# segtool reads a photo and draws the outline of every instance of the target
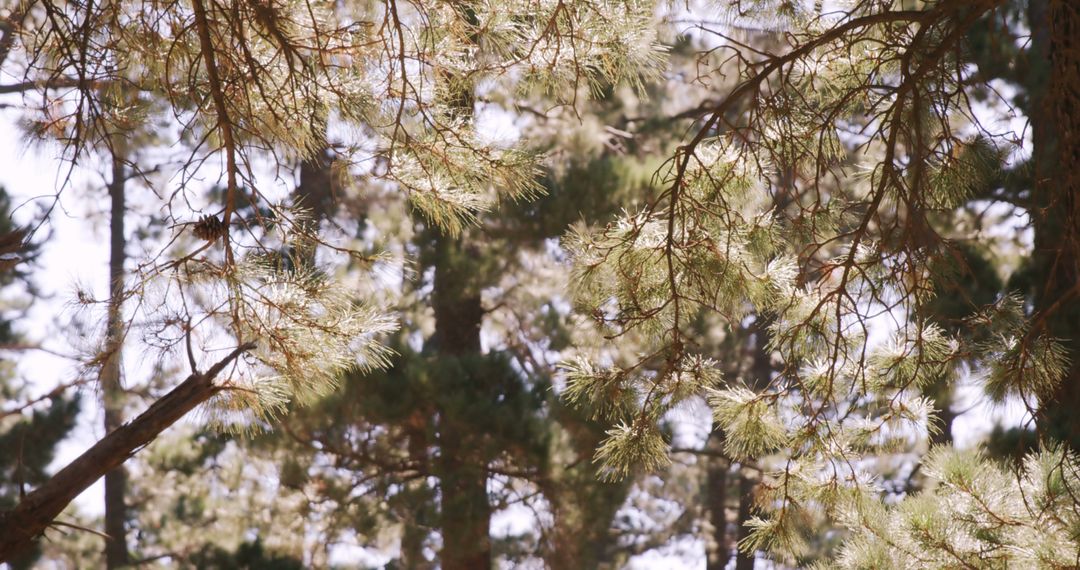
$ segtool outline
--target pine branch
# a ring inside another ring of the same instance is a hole
[[[226,158],[226,173],[227,177],[226,202],[223,218],[224,226],[228,227],[236,207],[237,181],[237,164],[236,159],[237,147],[233,131],[233,124],[229,114],[223,85],[215,58],[215,49],[212,42],[206,9],[201,0],[194,0],[192,4],[200,47],[207,73],[212,98],[217,116],[217,126],[220,130]],[[224,237],[226,259],[230,265],[233,263],[229,232],[225,231]]]

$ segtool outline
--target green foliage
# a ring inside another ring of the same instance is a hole
[[[571,405],[588,409],[590,419],[598,419],[613,421],[627,417],[634,408],[638,395],[631,387],[626,387],[627,375],[618,368],[594,369],[591,362],[583,358],[561,363],[562,369],[566,375],[567,384],[562,397]]]
[[[787,441],[787,435],[782,420],[764,398],[744,386],[732,386],[710,392],[709,402],[714,411],[714,419],[725,434],[724,449],[729,456],[736,459],[756,458],[781,448]]]
[[[336,387],[339,375],[352,366],[368,369],[385,365],[388,354],[372,339],[393,329],[386,306],[348,296],[336,283],[334,260],[299,270],[301,264],[266,262],[287,250],[299,256],[333,240],[290,206],[280,204],[256,174],[265,160],[282,168],[326,152],[329,128],[335,132],[335,159],[350,174],[370,177],[408,199],[429,223],[456,237],[504,200],[531,200],[543,191],[537,179],[543,154],[518,143],[491,139],[472,117],[482,92],[497,91],[526,98],[552,96],[556,105],[572,105],[619,83],[639,88],[658,77],[666,56],[657,36],[652,2],[537,3],[533,2],[275,2],[225,6],[205,0],[133,8],[125,3],[27,7],[24,22],[5,28],[4,41],[27,85],[39,86],[40,111],[27,112],[28,132],[39,139],[60,141],[72,165],[100,149],[131,163],[160,149],[176,148],[181,155],[167,188],[146,177],[175,233],[161,248],[140,259],[124,293],[159,294],[170,301],[141,305],[139,318],[158,323],[149,340],[168,359],[199,341],[257,342],[259,347],[214,402],[213,413],[228,425],[246,430],[282,413],[290,402],[310,403]],[[221,157],[223,187],[211,207],[188,180],[204,176],[203,166]],[[205,244],[192,244],[185,233],[205,222],[217,227]],[[327,248],[352,260],[371,262],[375,257],[337,246]],[[79,89],[53,89],[53,82],[79,84]]]
[[[281,488],[252,490],[250,497],[289,496],[283,511],[305,511],[308,491],[336,508],[313,517],[332,540],[349,528],[374,535],[391,525],[421,558],[434,519],[453,532],[454,508],[435,504],[467,479],[481,518],[490,514],[489,477],[500,469],[551,499],[556,516],[585,517],[566,497],[595,499],[605,517],[625,495],[626,482],[598,491],[566,490],[591,475],[614,481],[671,465],[665,419],[704,398],[723,437],[725,455],[761,469],[757,508],[742,546],[794,564],[813,555],[812,528],[840,522],[850,535],[835,561],[841,568],[1075,565],[1077,458],[1066,449],[1046,446],[1014,473],[976,453],[935,448],[923,466],[931,487],[886,507],[897,465],[915,465],[938,428],[929,391],[948,392],[963,365],[985,372],[980,383],[995,403],[1018,397],[1032,409],[1047,407],[1069,369],[1068,327],[1030,309],[1055,305],[1040,294],[1043,258],[1014,281],[1030,298],[998,296],[997,278],[963,303],[941,298],[964,273],[951,259],[972,259],[972,275],[994,274],[991,246],[953,244],[984,239],[977,229],[950,227],[975,202],[1003,198],[1039,216],[1057,206],[1014,191],[1030,174],[1005,167],[1014,148],[983,126],[969,98],[990,99],[981,73],[1016,76],[1008,67],[969,65],[967,47],[985,57],[993,2],[856,2],[829,6],[784,0],[730,2],[716,14],[740,33],[717,32],[711,20],[692,26],[715,45],[682,38],[665,50],[654,2],[425,1],[220,3],[193,0],[138,7],[121,2],[35,8],[15,34],[26,81],[42,87],[40,109],[28,121],[35,135],[62,141],[73,163],[93,148],[115,148],[127,134],[160,130],[191,153],[180,169],[180,189],[157,190],[175,221],[176,238],[140,267],[130,291],[167,298],[144,306],[153,346],[198,368],[192,345],[257,340],[260,348],[222,379],[212,418],[235,428],[256,428],[303,404],[286,447],[258,440]],[[353,211],[391,211],[393,196],[405,197],[421,218],[388,232],[377,218],[357,222],[359,241],[393,246],[401,292],[369,275],[386,260],[344,247],[258,184],[254,164],[303,161],[325,151],[332,126],[343,169],[368,182]],[[561,292],[520,292],[538,252],[569,259],[571,299],[580,321],[564,328]],[[291,564],[233,536],[235,544],[205,550],[206,565]],[[220,153],[227,183],[207,215],[185,183]],[[204,490],[167,501],[159,526],[199,520],[221,504]],[[198,450],[172,449],[151,459],[186,486],[207,458]],[[555,440],[595,445],[595,467],[559,470]],[[504,111],[523,136],[499,140],[479,125]],[[404,322],[395,360],[379,339],[395,330],[387,299],[397,303]],[[573,410],[550,430],[550,385]],[[696,91],[668,108],[645,101],[673,87]],[[183,231],[208,219],[221,233],[195,245]],[[760,355],[715,354],[716,345],[741,343],[744,332]],[[556,352],[563,362],[553,380],[540,363]],[[44,418],[60,435],[68,407]],[[574,221],[559,247],[543,242]],[[726,95],[716,93],[724,76],[736,83]],[[595,533],[606,521],[579,524]],[[54,79],[78,89],[53,90]]]
[[[596,460],[606,466],[609,471],[601,475],[609,480],[621,480],[626,478],[632,468],[639,465],[647,470],[655,470],[671,463],[666,453],[668,445],[654,423],[638,419],[630,423],[620,424],[606,433],[610,436],[602,442],[596,452]]]
[[[926,460],[925,469],[933,484],[924,492],[882,512],[853,505],[846,510],[854,533],[845,544],[836,563],[841,568],[911,567],[930,568],[952,568],[958,565],[982,568],[1064,568],[1074,565],[1080,523],[1072,496],[1080,482],[1080,471],[1075,454],[1061,449],[1047,449],[1028,456],[1019,471],[1014,472],[985,458],[976,452],[936,448]]]
[[[219,316],[242,338],[264,339],[252,355],[249,368],[228,381],[225,388],[211,404],[211,409],[223,426],[242,430],[259,428],[259,421],[278,417],[286,411],[290,403],[309,404],[338,387],[342,373],[354,368],[366,371],[386,366],[391,353],[375,339],[397,328],[393,320],[381,309],[366,306],[353,294],[337,285],[328,275],[303,264],[293,262],[285,266],[261,256],[254,256],[235,265],[222,268],[207,264],[198,266],[184,275],[186,285],[196,293],[209,315],[214,315],[217,307],[230,307]]]
[[[57,444],[65,438],[74,426],[79,409],[79,398],[58,396],[47,399],[40,408],[0,418],[0,509],[9,509],[17,503],[23,491],[34,488],[50,477],[47,468],[54,458]],[[6,392],[10,391],[10,379],[5,378],[0,387]],[[16,393],[7,402],[18,401]]]
[[[201,569],[214,570],[238,569],[249,570],[300,570],[304,567],[301,561],[291,557],[270,552],[266,552],[260,540],[256,539],[252,542],[246,542],[238,546],[235,552],[230,552],[220,548],[208,548],[191,557],[190,563]]]
[[[689,133],[656,177],[662,186],[656,198],[600,228],[574,226],[563,241],[574,263],[573,283],[576,306],[614,342],[639,335],[648,341],[638,353],[611,362],[574,360],[565,364],[568,400],[617,424],[596,456],[613,474],[629,474],[634,460],[658,467],[664,461],[657,423],[689,394],[671,390],[686,363],[706,361],[700,338],[691,331],[708,314],[731,335],[753,317],[767,327],[767,358],[776,370],[754,378],[734,377],[694,383],[689,393],[706,396],[730,457],[762,463],[765,474],[746,550],[763,549],[780,561],[795,562],[810,551],[807,527],[837,517],[856,534],[880,537],[880,543],[849,542],[850,567],[936,567],[996,564],[1002,529],[972,526],[962,509],[939,511],[926,495],[902,501],[892,512],[895,529],[872,519],[887,516],[878,503],[888,487],[874,472],[923,452],[938,429],[933,403],[922,392],[947,390],[962,366],[984,369],[983,387],[996,403],[1018,395],[1032,409],[1045,406],[1070,367],[1064,343],[1018,299],[997,296],[997,276],[963,307],[944,310],[934,295],[964,272],[948,259],[962,255],[942,235],[979,239],[983,236],[946,227],[961,208],[986,196],[1005,176],[1002,168],[1011,150],[976,120],[965,91],[977,79],[960,68],[965,34],[991,7],[931,1],[907,12],[885,3],[861,3],[822,17],[798,2],[741,2],[727,17],[785,31],[780,49],[729,46],[739,82],[726,98],[704,104]],[[997,512],[999,496],[1022,494],[1025,483],[991,467],[980,457],[954,466],[938,451],[926,468],[931,475],[985,501],[987,511]],[[1053,542],[1048,531],[1031,551],[1041,565],[1069,548],[1048,553],[1040,541]],[[890,544],[885,536],[908,532],[911,545]],[[902,550],[934,552],[925,558],[903,559]],[[956,546],[952,562],[931,558]],[[965,481],[957,472],[967,470],[986,479]],[[967,532],[957,547],[947,536]],[[758,18],[749,5],[772,14]],[[970,253],[983,254],[977,241]]]

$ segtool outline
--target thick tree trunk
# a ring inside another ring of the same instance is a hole
[[[754,504],[754,490],[757,482],[748,475],[748,469],[741,465],[736,473],[739,487],[739,503],[737,519],[736,570],[753,570],[755,563],[755,551],[747,551],[742,547],[751,530],[745,525],[753,515]],[[757,324],[757,330],[752,333],[751,361],[747,375],[751,382],[751,389],[762,390],[770,382],[774,370],[770,355],[766,348],[769,342],[767,320]]]
[[[1028,91],[1030,96],[1034,170],[1032,219],[1034,228],[1034,250],[1035,327],[1045,326],[1045,332],[1063,341],[1070,351],[1071,365],[1055,394],[1041,402],[1038,426],[1042,436],[1069,443],[1073,448],[1080,448],[1080,420],[1075,412],[1080,406],[1080,296],[1077,289],[1080,285],[1080,167],[1080,6],[1074,0],[1031,0],[1029,7],[1032,37],[1029,61]]]
[[[102,393],[105,434],[111,433],[123,424],[124,394],[122,384],[122,350],[124,335],[124,325],[122,311],[125,271],[124,273],[126,239],[125,232],[125,189],[126,175],[122,157],[114,150],[112,161],[112,178],[108,188],[111,200],[110,225],[110,251],[109,274],[110,297],[108,302],[105,355],[99,378]],[[109,537],[105,543],[105,556],[107,569],[124,567],[129,561],[126,539],[126,470],[120,465],[104,475],[105,534]]]
[[[727,522],[727,509],[730,462],[725,458],[709,455],[705,490],[707,503],[706,508],[712,532],[709,543],[710,547],[707,553],[706,570],[724,570],[731,557],[731,547],[728,535]],[[721,430],[715,429],[710,436],[706,446],[708,450],[717,454],[723,451],[723,435]]]
[[[490,519],[492,514],[487,492],[487,458],[484,450],[484,435],[471,428],[469,418],[463,416],[464,410],[452,403],[441,411],[438,437],[440,453],[436,466],[440,475],[442,548],[441,561],[443,570],[483,570],[491,567]],[[435,240],[435,273],[432,297],[435,320],[434,342],[438,353],[462,360],[482,356],[480,333],[483,317],[480,289],[483,285],[477,272],[479,252],[465,246],[465,238],[438,236]],[[472,120],[475,98],[471,87],[458,86],[449,105],[460,118]],[[467,5],[457,6],[458,16],[471,26],[478,23],[472,8]],[[457,382],[455,386],[484,386],[482,379],[469,379],[468,383]],[[472,390],[469,396],[479,398],[488,397],[482,390]],[[440,76],[442,80],[452,84],[452,77]],[[470,370],[468,366],[458,366],[458,371]]]
[[[952,432],[952,426],[957,416],[956,412],[952,411],[952,404],[950,396],[934,401],[939,409],[938,418],[940,422],[940,431],[931,435],[930,442],[934,445],[952,445],[953,441]]]
[[[597,465],[591,461],[597,447],[604,438],[606,425],[590,420],[584,412],[569,406],[553,393],[549,402],[552,425],[551,439],[546,442],[548,449],[540,465],[541,474],[535,481],[540,491],[549,503],[552,517],[552,528],[546,539],[541,555],[547,567],[552,570],[605,569],[618,567],[617,559],[620,554],[617,533],[612,532],[612,521],[623,504],[634,480],[604,482],[598,475]]]
[[[447,570],[483,570],[491,567],[491,548],[489,536],[491,509],[488,501],[486,466],[477,463],[470,455],[469,438],[444,425],[444,436],[440,441],[440,453],[441,525],[443,544],[441,555],[442,569]]]
[[[931,434],[930,442],[935,445],[953,445],[952,427],[958,414],[952,409],[955,390],[951,383],[944,381],[938,381],[926,388],[923,393],[934,400],[936,406],[939,410],[938,416],[940,431]]]
[[[334,171],[335,156],[329,142],[323,142],[321,149],[312,156],[302,161],[299,170],[299,182],[294,193],[295,202],[310,215],[310,230],[311,235],[318,234],[318,226],[325,220],[332,218],[335,212],[335,201],[337,193],[337,183]],[[311,242],[305,244],[296,254],[298,263],[314,267],[316,257],[316,243]],[[325,131],[325,120],[321,126],[317,123],[312,126],[312,132],[317,133]]]
[[[338,192],[334,172],[334,152],[328,145],[324,145],[323,149],[310,158],[301,162],[299,184],[296,191],[300,206],[311,211],[313,219],[317,222],[331,217],[334,212],[334,205]]]
[[[741,545],[744,539],[750,535],[750,529],[745,525],[751,518],[754,501],[752,496],[756,482],[744,473],[739,473],[739,488],[740,496],[738,514],[738,541]],[[739,548],[736,560],[736,570],[754,570],[755,553]]]
[[[159,434],[201,403],[205,402],[221,389],[212,383],[216,376],[243,353],[254,348],[255,343],[244,343],[205,372],[193,374],[131,422],[116,429],[62,469],[45,483],[30,493],[11,511],[0,513],[0,562],[11,560],[31,546],[36,539],[72,500],[92,484],[156,438]]]
[[[441,561],[444,570],[473,570],[491,568],[491,548],[489,534],[491,511],[487,493],[487,466],[484,462],[482,434],[474,433],[460,408],[441,409],[438,440],[440,452],[436,464],[440,479],[442,548]],[[478,254],[464,247],[461,239],[439,236],[435,241],[435,271],[432,301],[435,317],[434,345],[439,354],[455,358],[478,357],[481,353],[480,332],[483,314],[474,260]],[[457,382],[456,386],[483,385],[478,378],[476,382]],[[473,397],[484,397],[484,393],[475,393]],[[468,367],[460,366],[457,370],[466,371]]]
[[[424,548],[424,543],[427,538],[428,533],[417,524],[415,520],[410,520],[405,523],[405,527],[402,534],[399,557],[401,562],[401,569],[420,570],[433,567],[432,565],[423,554]]]

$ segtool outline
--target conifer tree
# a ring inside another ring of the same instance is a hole
[[[637,202],[619,214],[594,211],[565,235],[561,246],[571,259],[574,305],[600,344],[576,336],[555,381],[565,402],[609,426],[586,473],[621,481],[671,464],[668,417],[696,401],[709,401],[723,458],[756,468],[754,480],[740,479],[742,534],[737,566],[748,567],[759,551],[781,563],[806,564],[819,557],[823,526],[842,525],[848,533],[833,563],[841,567],[1076,566],[1076,408],[1078,240],[1078,9],[1069,0],[857,1],[730,0],[697,26],[717,42],[698,51],[689,83],[707,92],[687,109],[622,120],[681,131],[676,141],[640,154],[667,156]],[[500,249],[543,240],[568,203],[534,202],[550,218],[515,226],[507,202],[535,198],[543,156],[533,147],[489,141],[477,110],[489,101],[546,118],[625,83],[640,91],[665,68],[654,19],[659,5],[647,2],[310,2],[298,0],[229,4],[211,0],[145,5],[42,0],[3,13],[0,65],[24,81],[0,86],[0,93],[23,93],[34,105],[26,123],[37,137],[59,143],[73,166],[101,151],[119,124],[163,125],[164,144],[185,147],[176,182],[154,187],[176,232],[133,273],[128,290],[142,299],[138,316],[164,367],[186,365],[191,376],[0,516],[0,561],[28,547],[72,497],[197,406],[206,404],[216,425],[247,431],[264,428],[295,407],[361,412],[348,425],[310,425],[289,435],[362,474],[356,487],[379,485],[401,497],[390,515],[415,524],[403,541],[403,563],[424,565],[425,524],[439,527],[443,568],[488,567],[499,547],[489,537],[494,480],[539,486],[564,524],[575,516],[567,488],[583,474],[550,470],[545,412],[586,441],[595,436],[536,392],[548,378],[509,348],[485,349],[484,323],[498,321],[487,299],[507,294],[503,276],[524,274]],[[394,329],[377,278],[355,292],[339,286],[347,268],[372,273],[387,260],[342,244],[313,180],[326,177],[332,130],[336,167],[390,195],[407,196],[416,218],[400,213],[401,254],[418,257],[404,306],[431,305],[392,344],[403,356],[385,374],[359,377],[352,372],[392,365],[377,337]],[[949,450],[938,418],[961,366],[983,371],[982,388],[994,401],[1021,400],[1035,419],[1040,446],[1010,469],[976,452]],[[988,249],[985,236],[955,223],[976,200],[1008,202],[1030,217],[1035,249],[1026,267],[992,299],[985,288],[954,286]],[[988,77],[1023,83],[1022,108],[1032,125],[1031,159],[1018,167],[1014,156],[1020,137],[1004,136],[982,119],[1009,103]],[[288,168],[301,163],[302,208],[281,202],[257,171],[263,161]],[[922,472],[928,487],[913,496],[881,474],[897,464]],[[282,464],[291,481],[305,484],[332,471],[315,460]],[[999,20],[1009,31],[1030,29],[1029,48],[987,39]],[[600,517],[577,528],[594,532],[626,487],[596,495]],[[728,483],[714,468],[715,522],[726,522]],[[208,195],[193,185],[219,161],[222,192]],[[1025,59],[1027,66],[1002,65],[991,44]],[[265,558],[257,543],[229,545],[235,555]],[[578,544],[565,564],[598,562]],[[763,46],[747,41],[746,27],[772,32]],[[140,105],[106,104],[130,88]],[[642,130],[616,128],[625,146]],[[351,487],[326,494],[347,503]],[[353,392],[333,393],[345,378]]]
[[[727,96],[695,113],[690,135],[659,174],[667,185],[660,198],[600,229],[572,232],[567,241],[577,263],[579,303],[615,336],[641,332],[656,341],[654,350],[638,359],[606,366],[573,365],[574,381],[600,404],[611,389],[633,394],[635,416],[614,426],[598,454],[616,474],[666,463],[667,449],[657,421],[688,398],[707,390],[728,451],[732,456],[772,462],[757,498],[760,511],[742,548],[766,550],[780,559],[801,560],[808,554],[807,521],[824,512],[851,527],[858,537],[845,545],[840,563],[855,567],[895,566],[987,560],[1024,547],[1041,563],[1063,563],[1076,548],[1053,531],[1025,539],[1059,547],[1020,546],[986,534],[988,527],[964,526],[969,517],[1001,515],[982,490],[1022,492],[1032,477],[1051,477],[1070,488],[1073,456],[1051,445],[1011,481],[981,479],[978,457],[964,459],[940,449],[926,468],[941,490],[960,491],[938,517],[924,519],[940,496],[934,489],[888,513],[874,506],[882,490],[867,470],[867,458],[925,440],[935,429],[932,402],[919,393],[948,377],[961,360],[987,365],[986,391],[999,400],[1016,394],[1041,414],[1055,408],[1069,361],[1064,347],[1042,322],[1072,301],[1064,293],[1029,318],[1014,297],[1002,297],[963,321],[977,334],[949,335],[928,311],[951,248],[934,215],[955,210],[986,184],[1007,143],[985,128],[963,94],[979,81],[956,64],[974,25],[997,14],[1002,2],[981,2],[928,2],[915,6],[863,2],[821,14],[794,2],[732,2],[732,20],[755,19],[766,9],[777,16],[769,24],[787,32],[780,50],[754,50],[732,36],[724,36],[742,82]],[[769,349],[782,365],[764,388],[725,377],[688,330],[702,312],[719,314],[734,328],[752,311],[770,316]],[[1038,233],[1059,242],[1035,248],[1067,268],[1072,221]],[[1058,87],[1044,109],[1054,109],[1057,126],[1073,122],[1069,87]],[[876,342],[869,335],[879,315],[902,315],[890,340]],[[1031,491],[1048,506],[1060,499],[1057,488]],[[907,528],[912,545],[888,539]],[[1015,513],[1017,528],[1041,524]],[[786,205],[764,198],[789,193]],[[1060,53],[1048,60],[1059,66],[1069,57]],[[1063,83],[1076,74],[1057,69]],[[1053,213],[1072,219],[1067,206]],[[773,175],[791,168],[790,180]]]
[[[609,14],[604,2],[554,5],[476,3],[474,25],[462,19],[453,3],[280,3],[227,6],[213,0],[135,7],[127,3],[31,3],[5,15],[3,57],[8,72],[24,81],[0,87],[3,93],[24,93],[34,109],[27,121],[35,135],[61,144],[65,158],[75,165],[107,144],[118,123],[164,124],[165,146],[178,142],[187,146],[178,173],[179,187],[157,188],[175,232],[154,257],[140,261],[128,289],[144,297],[168,290],[169,296],[140,304],[147,322],[159,323],[144,340],[192,368],[188,380],[99,443],[4,516],[0,558],[7,558],[42,531],[73,496],[196,406],[210,403],[215,423],[239,429],[255,429],[281,414],[291,402],[310,403],[334,388],[343,368],[382,366],[386,353],[372,338],[393,328],[384,311],[358,303],[328,281],[328,273],[280,263],[280,251],[305,251],[313,240],[350,259],[357,255],[331,246],[328,236],[309,231],[297,212],[277,202],[255,174],[257,160],[310,159],[323,149],[320,122],[329,117],[361,132],[345,144],[347,162],[373,164],[377,176],[395,185],[430,222],[448,232],[437,243],[449,243],[499,199],[529,195],[534,188],[534,157],[519,149],[481,141],[473,124],[459,116],[461,84],[474,84],[480,79],[517,83],[520,88],[574,93],[605,77],[632,79],[654,71],[660,58],[648,38],[651,4],[632,2]],[[220,158],[224,191],[219,202],[202,210],[204,199],[188,185],[208,164]],[[194,347],[229,339],[236,348],[203,370]],[[443,322],[444,348],[477,336],[471,325]],[[129,88],[145,106],[108,105],[105,99]],[[477,498],[484,490],[473,474],[463,494]],[[474,62],[471,55],[482,40],[491,56]],[[445,326],[464,326],[470,336],[445,335]],[[445,285],[450,254],[445,256],[439,281]],[[460,527],[473,537],[478,524]],[[589,49],[577,44],[585,31]],[[240,213],[249,204],[251,218]]]

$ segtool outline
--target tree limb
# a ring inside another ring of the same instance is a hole
[[[194,373],[132,421],[116,429],[62,469],[45,483],[29,494],[13,509],[0,515],[0,562],[11,560],[33,544],[34,539],[43,532],[72,500],[106,473],[122,463],[197,406],[205,402],[222,389],[212,382],[216,376],[242,354],[254,348],[254,341],[242,344],[204,373]]]

